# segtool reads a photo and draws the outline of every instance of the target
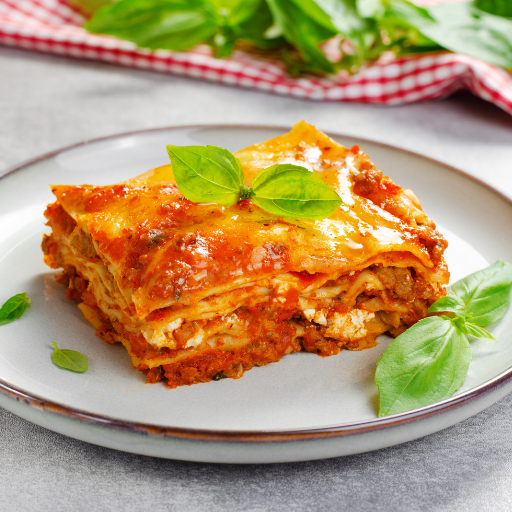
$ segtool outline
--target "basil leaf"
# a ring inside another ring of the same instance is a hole
[[[289,164],[278,164],[263,170],[258,173],[253,180],[252,185],[253,194],[251,198],[255,204],[266,211],[277,215],[318,220],[329,217],[342,203],[341,198],[331,187],[324,183],[320,176],[303,167]]]
[[[216,8],[220,15],[226,15],[231,12],[238,7],[240,7],[240,4],[246,3],[250,3],[251,0],[210,0],[210,3]]]
[[[386,16],[392,25],[401,22],[416,29],[429,39],[449,50],[473,56],[495,65],[508,69],[512,69],[512,20],[489,14],[474,8],[471,3],[453,3],[439,5],[428,9],[418,7],[405,0],[386,0]]]
[[[465,327],[466,333],[476,338],[481,339],[486,339],[495,341],[500,342],[495,338],[486,330],[481,327],[472,324],[466,321]]]
[[[461,298],[466,305],[466,309],[465,314],[467,321],[481,327],[485,327],[497,321],[503,316],[510,305],[511,299],[512,275],[512,266],[502,260],[498,260],[495,264],[480,271],[476,272],[453,284],[448,290],[450,294],[454,294]]]
[[[77,5],[89,13],[93,13],[102,7],[106,5],[114,2],[116,0],[70,0],[70,5]]]
[[[111,35],[134,42],[140,47],[152,49],[167,49],[177,51],[187,50],[206,40],[215,34],[217,28],[216,17],[211,5],[207,0],[120,0],[101,8],[85,26],[88,31],[95,33]]]
[[[341,69],[355,71],[364,63],[375,59],[388,49],[399,55],[446,49],[471,55],[507,69],[512,69],[512,3],[507,0],[474,0],[470,2],[439,5],[427,9],[419,7],[406,0],[72,0],[95,15],[84,27],[91,32],[111,35],[132,41],[141,47],[153,49],[162,48],[176,51],[187,50],[202,42],[212,46],[217,57],[228,57],[240,41],[266,49],[278,48],[290,74],[299,75],[305,73],[329,74]],[[351,41],[354,51],[344,49],[341,60],[334,63],[326,56],[319,45],[338,34]]]
[[[292,74],[298,74],[305,71],[314,72],[335,73],[335,66],[327,58],[319,47],[320,43],[334,36],[337,32],[326,14],[316,6],[312,0],[305,0],[296,3],[292,0],[267,0],[275,24],[280,30],[286,40],[297,49],[303,60],[303,64],[295,62],[291,53],[285,53]]]
[[[459,331],[447,317],[434,316],[423,319],[398,336],[387,348],[377,363],[375,382],[379,389],[379,416],[394,414],[425,406],[447,398],[460,388],[465,379],[472,358],[470,346],[465,335]]]
[[[356,0],[356,8],[359,15],[364,18],[379,18],[384,15],[385,9],[382,0]]]
[[[379,39],[379,29],[373,20],[363,18],[358,11],[361,8],[370,10],[373,7],[366,5],[359,5],[357,0],[314,0],[314,3],[328,16],[331,28],[333,26],[338,33],[350,40],[358,56],[357,60],[347,59],[348,55],[343,55],[344,59],[352,65],[360,66],[369,56],[368,54],[371,46]]]
[[[483,11],[494,15],[508,18],[512,18],[512,2],[509,0],[476,0],[472,3],[475,7]]]
[[[11,322],[21,317],[26,310],[31,304],[31,302],[27,294],[28,293],[22,293],[13,296],[6,301],[0,309],[0,326]]]
[[[216,58],[225,58],[230,56],[233,52],[237,37],[234,30],[234,27],[252,13],[251,7],[255,4],[252,0],[243,1],[241,0],[209,0],[216,11],[215,14],[217,18],[217,31],[207,42],[213,47]]]
[[[56,343],[53,340],[52,343],[55,348],[54,352],[52,354],[52,359],[55,364],[60,367],[66,369],[76,372],[82,373],[88,370],[88,358],[79,352],[73,350],[63,349],[59,349]]]
[[[207,41],[209,45],[213,48],[215,57],[218,58],[226,58],[231,56],[234,50],[236,39],[235,35],[229,27],[220,27],[216,34],[209,40]]]
[[[261,0],[210,0],[212,4],[216,7],[217,13],[224,20],[223,24],[230,25],[237,25],[253,17],[256,13],[257,9],[261,7]]]
[[[440,312],[454,312],[457,316],[464,317],[466,312],[466,304],[461,298],[456,295],[449,294],[435,302],[429,309],[429,313]]]
[[[226,206],[232,206],[239,201],[242,186],[244,182],[244,176],[242,166],[239,160],[227,150],[216,146],[176,146],[168,145],[167,150],[171,161],[174,176],[180,191],[186,198],[196,203],[205,203],[214,202]]]
[[[286,45],[286,41],[282,36],[281,30],[274,26],[274,21],[266,0],[243,0],[235,7],[227,18],[227,23],[237,37],[261,48],[271,48]]]

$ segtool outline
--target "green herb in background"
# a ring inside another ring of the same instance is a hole
[[[28,293],[20,293],[12,297],[5,302],[0,309],[0,325],[6,324],[20,318],[31,304],[31,302],[27,294]]]
[[[252,187],[245,187],[242,165],[239,160],[227,150],[216,146],[169,146],[167,148],[172,165],[174,177],[181,193],[188,199],[196,203],[215,203],[230,207],[242,199],[250,199],[259,207],[266,211],[277,215],[318,220],[328,217],[342,204],[339,195],[316,174],[303,167],[289,164],[278,164],[262,170],[253,178]]]
[[[55,364],[60,367],[66,369],[76,372],[82,373],[88,370],[88,358],[79,352],[73,350],[63,349],[59,349],[56,343],[53,340],[52,343],[55,348],[54,352],[52,354],[52,359]]]
[[[476,8],[473,3],[464,3],[444,4],[428,9],[419,8],[401,0],[389,0],[389,7],[387,15],[390,20],[396,19],[397,23],[403,23],[437,44],[442,48],[456,52],[470,55],[503,68],[512,69],[512,21],[505,18],[489,14]],[[407,53],[406,45],[399,53]]]
[[[479,9],[486,12],[499,16],[505,17],[512,18],[512,2],[509,0],[475,0],[474,5]]]
[[[448,289],[448,295],[435,302],[428,311],[432,313],[445,313],[439,316],[432,316],[421,320],[396,338],[386,349],[377,364],[375,381],[379,389],[379,416],[394,414],[428,405],[450,397],[464,383],[472,356],[467,336],[484,339],[494,340],[493,336],[483,328],[501,319],[510,305],[512,282],[512,265],[500,260],[493,265],[481,271],[472,274],[457,282]]]
[[[279,51],[292,76],[307,73],[330,74],[342,70],[355,72],[366,63],[371,63],[387,50],[399,55],[445,50],[468,54],[507,69],[512,69],[512,3],[507,0],[479,0],[421,8],[406,0],[117,0],[70,0],[80,4],[90,11],[96,11],[84,28],[94,33],[107,34],[132,41],[141,47],[153,49],[159,48],[177,51],[188,50],[200,43],[211,45],[217,57],[229,57],[237,46],[253,47],[259,51]],[[321,44],[337,35],[346,51],[348,41],[351,49],[344,52],[340,61],[332,62],[322,49]]]
[[[89,14],[93,13],[102,7],[111,3],[113,3],[113,0],[69,0],[69,4],[80,9],[82,11]]]

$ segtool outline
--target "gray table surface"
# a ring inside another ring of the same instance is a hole
[[[0,409],[0,511],[42,510],[197,511],[258,510],[512,510],[512,394],[487,410],[451,428],[419,440],[375,452],[335,459],[289,464],[240,466],[205,464],[157,459],[114,451],[71,439],[39,427]],[[228,123],[290,125],[303,118],[322,129],[377,140],[427,155],[458,167],[496,187],[512,197],[512,117],[467,93],[446,100],[392,108],[357,104],[311,102],[181,78],[4,48],[0,48],[0,169],[72,143],[126,131],[174,125]]]

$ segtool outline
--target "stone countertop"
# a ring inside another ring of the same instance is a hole
[[[95,446],[57,434],[0,410],[0,510],[5,511],[87,511],[120,510],[182,511],[375,510],[512,510],[512,394],[483,412],[451,428],[416,441],[370,453],[320,461],[270,465],[217,465],[165,460],[129,454]],[[0,169],[76,142],[128,131],[175,125],[230,123],[239,124],[291,125],[302,118],[323,130],[372,139],[420,153],[453,165],[483,180],[512,197],[512,117],[493,106],[464,92],[444,101],[392,107],[344,103],[322,103],[272,95],[166,75],[15,50],[0,47]]]

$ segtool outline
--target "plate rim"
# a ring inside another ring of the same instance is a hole
[[[344,424],[331,425],[314,428],[263,430],[226,430],[174,427],[142,422],[134,422],[94,413],[62,404],[23,390],[0,378],[0,393],[25,405],[69,419],[117,430],[129,431],[135,434],[159,436],[192,441],[208,441],[258,443],[309,440],[343,437],[350,435],[359,435],[406,425],[455,409],[485,396],[512,381],[512,366],[486,382],[461,394],[427,406],[402,413]],[[180,130],[203,129],[236,129],[275,130],[289,131],[290,127],[279,125],[237,124],[223,123],[221,124],[204,124],[178,125],[129,131],[83,141],[59,148],[11,166],[0,172],[0,180],[16,172],[67,151],[97,143],[141,134]],[[325,131],[329,137],[348,138],[401,152],[433,163],[472,181],[488,190],[512,206],[512,198],[489,184],[451,165],[417,152],[364,137],[329,131]]]

